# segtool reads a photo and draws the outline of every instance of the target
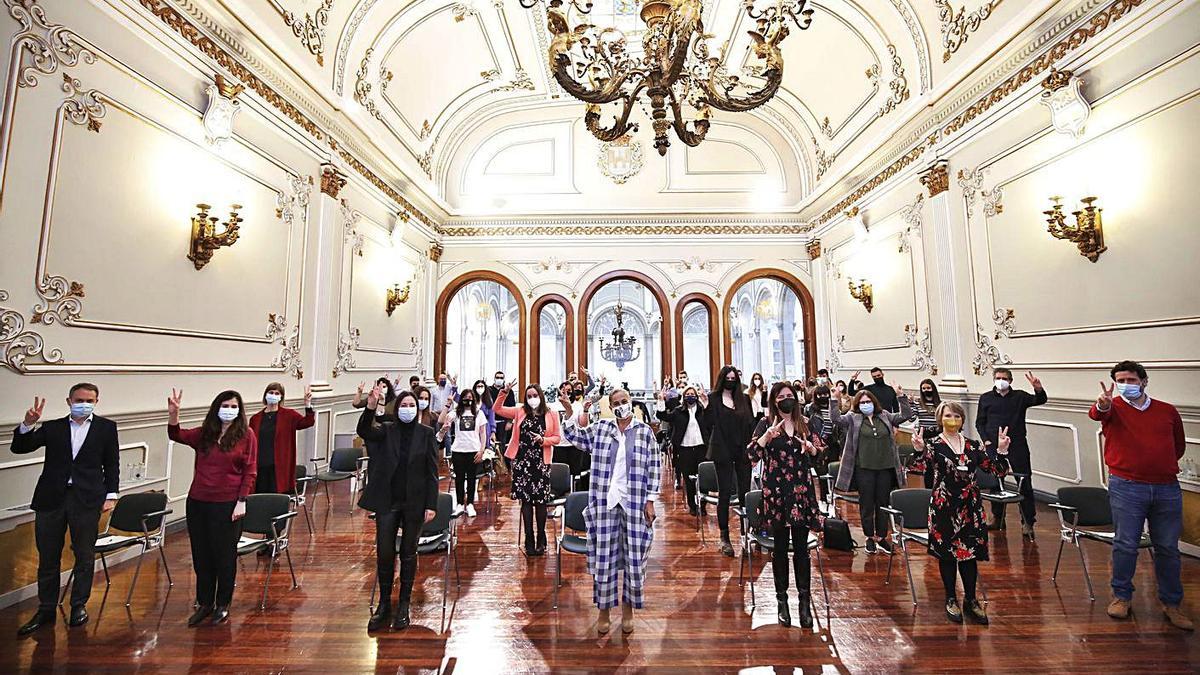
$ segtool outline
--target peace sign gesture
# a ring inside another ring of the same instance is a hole
[[[1102,392],[1096,402],[1097,408],[1101,410],[1106,410],[1112,405],[1112,396],[1116,383],[1107,385],[1101,380],[1100,384]]]
[[[997,453],[1003,455],[1007,455],[1011,439],[1008,435],[1008,426],[1001,426],[998,431]]]
[[[382,384],[376,384],[370,391],[367,398],[367,408],[374,410],[380,402],[384,400],[385,396]]]
[[[920,451],[924,451],[925,445],[923,434],[919,428],[912,433],[911,439],[911,443],[915,450]]]
[[[304,403],[306,408],[312,407],[312,389],[311,385],[306,385],[304,392]]]
[[[1026,372],[1025,376],[1027,380],[1034,389],[1035,391],[1039,391],[1043,388],[1041,380],[1030,371]]]
[[[33,404],[26,412],[23,419],[25,427],[31,427],[38,422],[43,412],[46,402],[46,398],[39,398],[35,396]]]
[[[816,456],[818,453],[818,449],[814,443],[810,440],[806,439],[803,442],[804,449],[810,456]]]
[[[765,438],[769,442],[773,440],[782,434],[784,430],[785,418],[781,418],[779,422],[769,427],[764,434]]]
[[[181,388],[177,391],[172,387],[172,394],[168,398],[167,402],[168,406],[168,412],[171,414],[177,415],[180,410],[183,390]]]
[[[511,391],[517,382],[515,378],[505,383],[503,390],[506,392],[511,392]]]

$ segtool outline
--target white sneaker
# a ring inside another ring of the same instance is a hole
[[[468,516],[472,518],[476,516],[476,511],[473,506],[473,504],[469,504],[465,506],[465,511]]]
[[[461,515],[464,511],[464,507],[460,505],[456,506],[453,510],[452,515],[455,516]]]

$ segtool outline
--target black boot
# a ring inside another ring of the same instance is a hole
[[[808,629],[813,628],[813,617],[811,611],[811,598],[810,591],[806,590],[798,590],[799,602],[799,623],[803,628]]]
[[[726,531],[721,533],[720,540],[720,552],[727,557],[734,557],[734,550],[730,540],[729,533]]]
[[[392,628],[397,629],[406,629],[410,624],[409,612],[411,595],[416,571],[417,559],[415,555],[401,559],[399,602],[392,620]]]
[[[379,604],[369,620],[368,625],[368,631],[373,632],[387,626],[391,619],[392,615],[391,595],[393,586],[389,585],[381,587],[380,600]]]
[[[211,615],[213,611],[213,606],[209,605],[197,604],[194,613],[188,618],[187,625],[190,627],[194,627],[200,624],[205,619]]]
[[[788,604],[788,597],[786,592],[782,593],[777,593],[778,609],[778,621],[781,626],[791,626],[791,621],[790,610]]]

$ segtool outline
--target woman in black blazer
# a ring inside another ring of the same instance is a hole
[[[392,628],[403,629],[409,625],[409,606],[416,570],[416,549],[422,526],[435,517],[438,497],[438,464],[434,429],[417,422],[418,409],[416,396],[410,391],[399,391],[396,398],[396,422],[384,424],[377,423],[375,409],[384,399],[383,387],[377,386],[369,395],[356,431],[366,442],[369,457],[368,480],[359,503],[360,508],[375,513],[378,578],[381,597],[379,605],[368,624],[368,631],[379,630],[391,620]],[[399,603],[393,618],[391,600],[397,552],[396,540],[399,532],[401,561]]]
[[[684,481],[689,512],[693,515],[697,515],[696,494],[696,484],[692,478],[697,472],[699,462],[703,460],[709,439],[709,432],[703,423],[704,415],[704,407],[699,398],[698,391],[695,387],[688,386],[683,392],[682,403],[668,410],[656,412],[658,419],[668,423],[670,428],[672,446],[677,454],[677,462]]]

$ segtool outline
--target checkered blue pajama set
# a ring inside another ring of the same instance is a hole
[[[591,460],[588,505],[583,513],[587,529],[587,566],[594,579],[594,602],[601,610],[617,606],[618,572],[624,570],[624,603],[637,609],[643,608],[643,586],[646,560],[654,533],[645,516],[643,505],[650,498],[657,499],[661,485],[661,461],[653,431],[647,424],[635,420],[624,430],[629,503],[610,509],[608,497],[618,445],[617,435],[621,433],[613,420],[601,420],[581,429],[570,421],[564,429],[565,438],[582,451],[590,452]]]

